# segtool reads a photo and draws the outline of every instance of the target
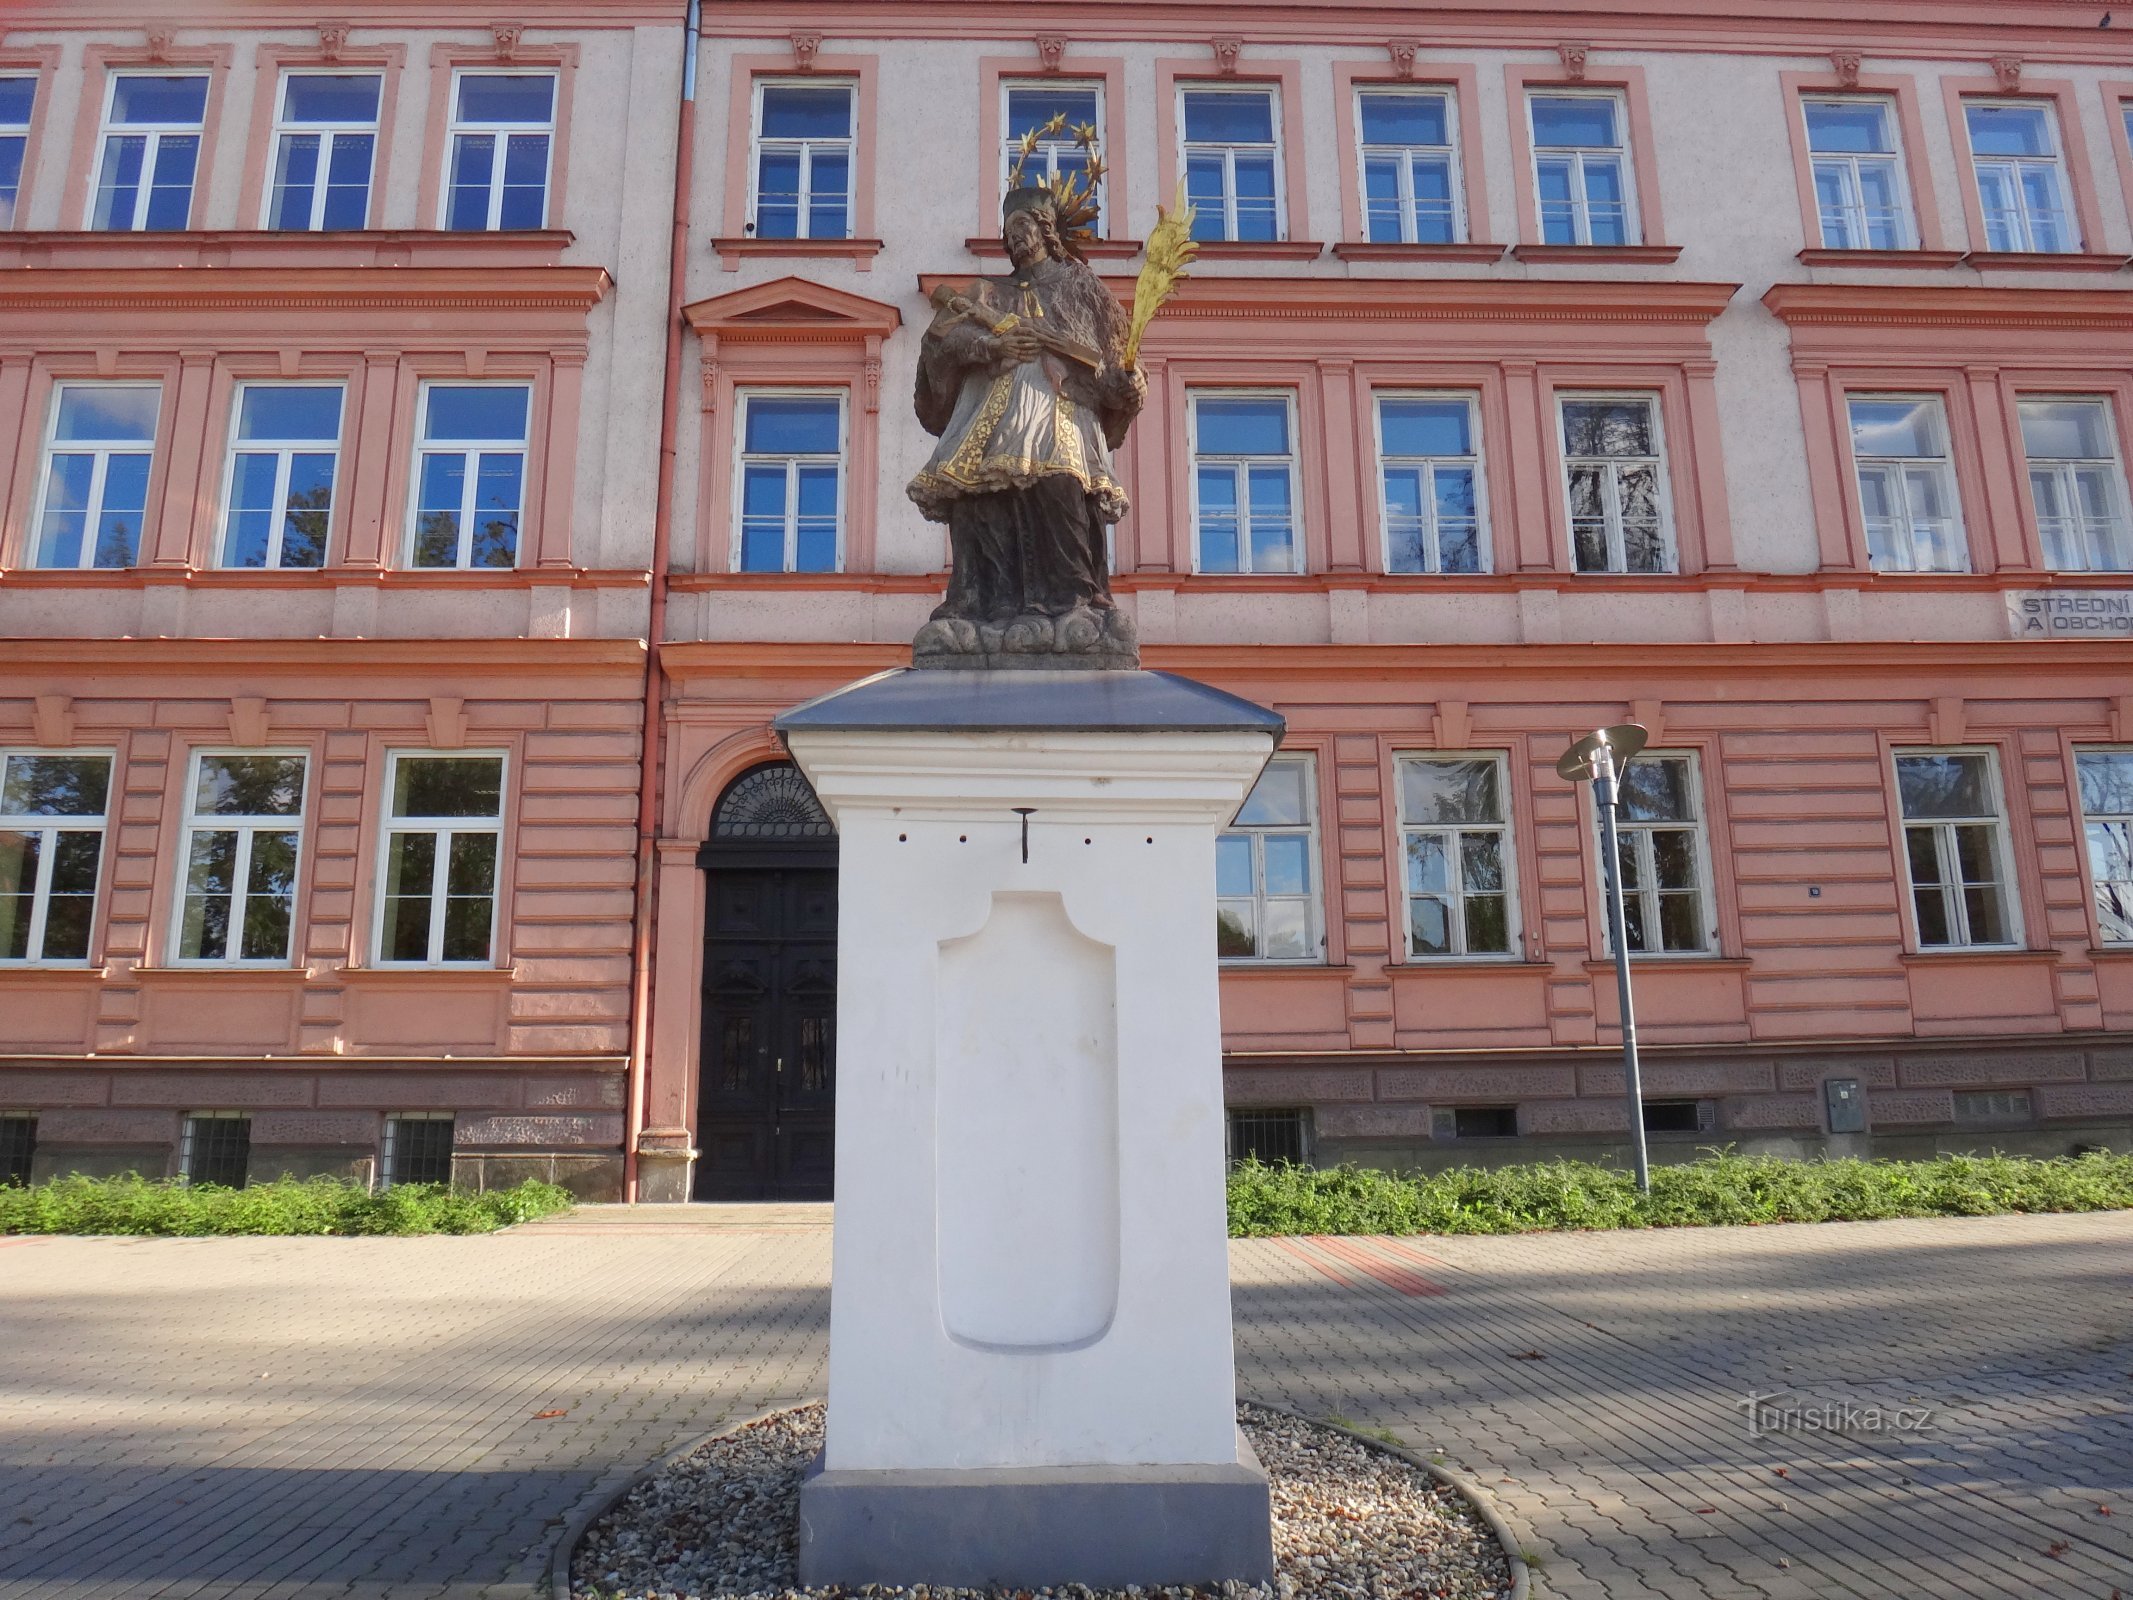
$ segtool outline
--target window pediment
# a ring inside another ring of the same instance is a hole
[[[698,334],[715,340],[802,341],[817,342],[829,337],[859,343],[886,337],[902,323],[902,312],[895,306],[795,277],[787,277],[698,301],[683,308],[683,315]]]

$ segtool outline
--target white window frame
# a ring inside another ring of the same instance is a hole
[[[1371,201],[1368,183],[1368,166],[1371,159],[1398,159],[1401,243],[1417,243],[1420,231],[1413,176],[1416,153],[1442,154],[1447,165],[1452,213],[1452,243],[1468,243],[1469,235],[1457,93],[1454,85],[1411,85],[1358,82],[1351,91],[1357,150],[1358,205],[1362,239],[1369,242]],[[1441,100],[1444,104],[1447,142],[1444,146],[1404,145],[1372,145],[1365,136],[1363,109],[1365,97]]]
[[[43,88],[39,73],[0,68],[0,80],[26,82],[32,87],[29,109],[22,122],[0,121],[0,148],[11,142],[20,143],[22,157],[16,189],[5,197],[5,209],[0,211],[0,232],[18,226],[22,222],[19,214],[21,187],[29,175],[28,140],[32,122],[36,114],[36,101]]]
[[[454,68],[448,87],[447,125],[443,142],[443,174],[440,186],[436,227],[449,230],[458,138],[462,135],[487,135],[496,140],[489,178],[486,216],[482,229],[454,230],[463,232],[500,231],[508,137],[541,132],[545,138],[540,228],[552,225],[554,168],[562,92],[560,73],[549,67],[512,65],[508,66]],[[460,84],[470,77],[527,77],[547,76],[551,83],[550,113],[547,123],[463,121],[460,112]]]
[[[731,523],[733,528],[729,569],[739,573],[742,569],[744,529],[743,518],[746,467],[783,462],[786,472],[783,573],[797,572],[798,516],[798,473],[800,466],[833,463],[837,470],[836,554],[832,572],[844,571],[849,523],[849,461],[851,445],[849,391],[840,387],[765,386],[740,388],[736,394]],[[748,406],[754,399],[834,399],[838,408],[838,447],[834,457],[817,454],[750,453],[746,447]]]
[[[199,193],[207,151],[206,122],[215,91],[211,71],[176,67],[151,67],[107,71],[96,152],[88,175],[83,217],[84,230],[112,232],[144,232],[153,184],[152,180],[163,139],[191,135],[197,141],[194,168],[188,191],[187,226],[199,210]],[[194,77],[207,82],[201,119],[198,123],[112,123],[117,87],[122,79],[137,77],[161,78]],[[125,226],[96,230],[95,218],[97,199],[110,141],[114,137],[145,136],[140,184],[134,197],[132,217]]]
[[[2017,432],[2022,438],[2025,475],[2030,481],[2030,504],[2038,525],[2041,552],[2048,569],[2064,572],[2125,572],[2133,569],[2133,502],[2125,471],[2116,409],[2110,396],[2102,394],[2023,393],[2017,396]],[[2091,458],[2040,457],[2030,455],[2022,425],[2022,408],[2032,404],[2083,405],[2101,412],[2112,449],[2108,456]],[[2056,563],[2045,529],[2043,508],[2036,503],[2034,477],[2041,469],[2056,478],[2062,503],[2071,508],[2084,561],[2072,565]],[[2080,470],[2108,469],[2116,525],[2100,534],[2082,511],[2075,475]],[[2093,559],[2101,545],[2110,545],[2119,558],[2117,565],[2098,563]]]
[[[1819,245],[1826,249],[1918,248],[1919,241],[1915,205],[1909,180],[1900,115],[1894,97],[1865,93],[1815,92],[1800,97],[1800,114],[1809,162],[1809,188],[1814,197]],[[1816,152],[1809,110],[1816,106],[1874,106],[1880,111],[1892,150],[1885,154],[1863,154],[1856,152]],[[1898,206],[1898,242],[1892,247],[1873,246],[1860,175],[1863,163],[1886,164],[1892,171]],[[1846,227],[1856,233],[1859,242],[1850,245],[1831,241],[1816,180],[1824,166],[1842,170],[1845,195],[1843,206]]]
[[[1531,165],[1537,241],[1546,243],[1547,224],[1541,185],[1541,164],[1544,154],[1552,159],[1568,158],[1573,162],[1572,205],[1572,245],[1591,247],[1590,198],[1585,180],[1586,155],[1603,153],[1602,147],[1542,145],[1533,116],[1534,104],[1539,98],[1605,100],[1615,105],[1619,143],[1612,148],[1620,171],[1624,214],[1624,247],[1643,244],[1642,221],[1632,144],[1633,130],[1627,96],[1621,90],[1550,84],[1527,86],[1524,109]]]
[[[1655,469],[1655,492],[1660,536],[1665,558],[1660,574],[1679,574],[1680,554],[1674,520],[1672,491],[1667,459],[1664,394],[1655,390],[1594,390],[1568,388],[1555,390],[1558,453],[1561,464],[1560,491],[1568,536],[1571,570],[1578,575],[1645,575],[1627,566],[1617,465],[1651,463]],[[1649,412],[1654,450],[1650,456],[1574,456],[1569,449],[1566,410],[1568,403],[1607,402],[1642,402]],[[1575,505],[1571,489],[1573,467],[1591,463],[1604,467],[1606,492],[1603,504],[1609,565],[1599,573],[1589,572],[1577,566]]]
[[[1222,836],[1239,835],[1251,839],[1253,887],[1251,897],[1255,940],[1265,926],[1265,909],[1269,899],[1278,902],[1306,901],[1305,934],[1306,955],[1298,956],[1221,956],[1221,964],[1245,967],[1322,965],[1326,959],[1326,936],[1324,924],[1324,876],[1315,755],[1309,752],[1274,755],[1267,763],[1267,769],[1280,765],[1301,769],[1305,819],[1302,824],[1282,823],[1244,824],[1233,819],[1221,830]],[[1269,835],[1292,836],[1300,833],[1305,836],[1310,878],[1305,896],[1269,896],[1265,889],[1264,839]],[[1220,895],[1217,900],[1243,899],[1239,896]]]
[[[1219,242],[1239,242],[1235,157],[1240,150],[1271,156],[1275,221],[1274,242],[1287,241],[1290,237],[1286,200],[1285,137],[1281,85],[1273,82],[1191,79],[1179,81],[1175,87],[1178,173],[1182,180],[1193,156],[1220,155],[1223,162],[1223,229]],[[1264,144],[1189,140],[1187,136],[1186,97],[1194,91],[1263,94],[1269,102],[1272,140]]]
[[[1968,572],[1971,568],[1969,543],[1958,477],[1955,470],[1953,433],[1949,422],[1946,396],[1934,391],[1845,390],[1845,444],[1853,466],[1853,489],[1873,571],[1895,573]],[[1941,456],[1861,456],[1856,449],[1851,407],[1854,402],[1930,402],[1935,409],[1944,449]],[[1910,489],[1904,472],[1930,465],[1936,465],[1950,512],[1949,544],[1962,563],[1953,567],[1919,565],[1913,530],[1922,519],[1909,510]],[[1867,469],[1891,474],[1904,510],[1898,520],[1893,536],[1900,539],[1906,563],[1882,566],[1874,561],[1865,487]]]
[[[169,965],[192,968],[285,969],[297,963],[305,914],[305,823],[311,796],[312,752],[301,747],[241,748],[215,746],[193,748],[186,765],[170,927]],[[301,760],[303,773],[296,811],[286,816],[201,814],[195,810],[203,761],[217,758]],[[232,953],[221,957],[187,956],[183,952],[188,880],[195,835],[204,832],[231,832],[238,836],[231,877],[229,942]],[[254,835],[263,832],[295,834],[287,952],[278,957],[242,957],[240,953],[245,908],[249,898],[249,870]]]
[[[1698,923],[1704,943],[1690,951],[1632,947],[1635,959],[1698,960],[1718,955],[1720,934],[1712,875],[1708,809],[1698,753],[1687,748],[1640,751],[1625,767],[1639,763],[1669,761],[1682,763],[1686,769],[1684,788],[1692,811],[1687,821],[1630,821],[1623,806],[1617,808],[1617,836],[1624,857],[1634,854],[1637,888],[1632,891],[1625,873],[1625,902],[1637,900],[1647,932],[1660,930],[1660,898],[1652,833],[1659,831],[1688,831],[1692,836]],[[1610,936],[1604,940],[1611,951]]]
[[[511,799],[511,762],[508,750],[487,748],[459,750],[411,749],[388,751],[379,801],[379,843],[370,946],[374,966],[385,970],[494,970],[498,964],[501,906],[505,891],[506,825]],[[498,808],[494,818],[460,818],[396,817],[392,809],[398,769],[404,760],[437,759],[493,759],[499,763]],[[461,833],[487,833],[497,837],[495,883],[492,894],[488,958],[480,960],[445,960],[441,955],[444,933],[451,837]],[[396,834],[429,833],[440,838],[434,853],[430,891],[429,955],[422,961],[395,960],[384,953],[390,854]]]
[[[384,71],[336,66],[282,69],[276,88],[275,119],[262,182],[259,227],[272,229],[276,174],[279,169],[283,139],[292,135],[319,135],[320,141],[317,174],[307,220],[302,231],[322,231],[333,147],[343,135],[368,135],[371,139],[371,157],[365,181],[364,225],[368,224],[374,206],[384,101]],[[287,108],[289,83],[299,77],[359,77],[371,77],[378,81],[379,115],[370,122],[290,122]]]
[[[1516,803],[1508,754],[1501,750],[1408,750],[1395,752],[1393,772],[1397,849],[1393,867],[1403,961],[1422,965],[1462,962],[1514,962],[1522,959],[1523,944],[1515,828]],[[1407,765],[1434,762],[1449,763],[1488,760],[1496,769],[1502,820],[1495,823],[1411,823],[1406,815],[1403,773]],[[1457,842],[1458,834],[1496,832],[1504,874],[1505,950],[1469,952],[1464,910],[1467,893],[1463,883],[1463,862]],[[1415,948],[1406,852],[1411,834],[1445,835],[1451,842],[1446,853],[1449,885],[1444,897],[1451,903],[1447,925],[1455,948],[1445,952],[1422,951]]]
[[[215,567],[228,568],[237,482],[237,459],[240,454],[273,454],[277,457],[273,491],[274,518],[269,533],[267,564],[259,570],[283,570],[281,558],[286,530],[286,506],[294,454],[330,454],[334,457],[333,484],[335,500],[340,491],[341,440],[348,424],[347,384],[336,382],[286,382],[270,379],[245,380],[233,386],[223,474],[222,506],[218,526]],[[245,394],[253,388],[332,390],[340,396],[338,431],[333,441],[277,439],[240,439]],[[329,499],[326,549],[322,550],[321,567],[330,559],[335,504]],[[287,570],[319,570],[312,567]]]
[[[1010,112],[1011,91],[1019,87],[1053,91],[1090,91],[1095,95],[1093,125],[1102,133],[1106,126],[1106,84],[1103,79],[1074,76],[1049,77],[1024,73],[999,79],[1000,154],[999,191],[1004,198],[1008,175],[1019,156],[1020,131],[1014,128]],[[1057,173],[1056,157],[1060,152],[1079,151],[1070,127],[1057,136],[1041,137],[1024,177],[1048,179]],[[1100,238],[1105,235],[1107,219],[1100,211],[1094,228]],[[1104,196],[1099,186],[1098,195],[1100,208]]]
[[[409,1122],[434,1122],[455,1123],[457,1114],[453,1111],[427,1110],[389,1111],[383,1119],[380,1146],[380,1157],[377,1187],[381,1190],[393,1187],[405,1181],[396,1170],[400,1154],[397,1148],[396,1125]]]
[[[411,571],[510,571],[523,566],[532,511],[531,449],[535,426],[535,385],[531,379],[483,380],[436,378],[421,381],[415,411],[415,433],[403,546],[403,565]],[[520,461],[519,507],[512,566],[505,568],[472,567],[471,560],[478,486],[478,458],[485,453],[504,453],[513,447],[508,440],[432,440],[428,438],[430,394],[439,387],[452,389],[473,388],[516,389],[526,394],[526,435],[517,445]],[[415,557],[420,528],[423,464],[430,455],[461,455],[464,468],[457,544],[453,566],[418,566]]]
[[[1290,506],[1292,565],[1280,572],[1299,575],[1306,570],[1305,533],[1299,466],[1301,447],[1297,394],[1294,389],[1209,386],[1187,389],[1188,459],[1191,469],[1192,571],[1201,572],[1199,473],[1203,460],[1200,444],[1199,402],[1202,398],[1280,400],[1286,405],[1289,448],[1286,458]],[[1238,503],[1238,565],[1235,571],[1210,573],[1216,576],[1248,576],[1259,572],[1253,565],[1247,469],[1253,464],[1270,465],[1278,458],[1217,452],[1208,464],[1230,466],[1241,491]]]
[[[162,384],[154,381],[113,382],[64,380],[53,384],[44,432],[36,510],[29,529],[29,564],[40,570],[127,570],[97,568],[94,560],[111,457],[121,455],[144,455],[149,461],[148,488],[132,567],[144,564],[148,553],[149,519],[154,507],[156,489],[154,459],[162,422]],[[76,389],[123,389],[151,390],[157,395],[156,421],[146,445],[130,441],[59,441],[56,433],[65,392]],[[46,568],[40,561],[55,458],[61,452],[94,456],[87,513],[78,559],[72,568]]]
[[[2093,913],[2107,884],[2125,886],[2128,916],[2133,918],[2133,880],[2106,879],[2099,876],[2099,865],[2088,837],[2088,826],[2098,823],[2125,828],[2129,841],[2133,843],[2133,811],[2092,813],[2082,804],[2079,768],[2083,757],[2115,757],[2133,760],[2133,744],[2085,744],[2075,746],[2076,780],[2074,786],[2074,798],[2081,825],[2084,866],[2090,889],[2091,908]],[[2133,934],[2116,939],[2106,931],[2098,913],[2095,930],[2100,946],[2121,949],[2133,949]]]
[[[1982,175],[1987,167],[2005,168],[2014,179],[2013,192],[2018,205],[2012,214],[2022,242],[2007,253],[2078,254],[2084,247],[2084,234],[2066,159],[2064,135],[2056,102],[2031,97],[1966,96],[1961,99],[1964,141],[1970,155],[1972,183],[1985,236],[1978,241],[1978,252],[1987,256],[2000,252],[1991,244],[1992,214],[1987,205]],[[1981,155],[1977,152],[1967,114],[1973,107],[2033,110],[2040,114],[2054,148],[2050,156]],[[2033,214],[2020,178],[2025,171],[2048,167],[2054,174],[2067,243],[2063,250],[2043,250],[2037,244]]]
[[[1441,536],[1438,529],[1434,482],[1438,465],[1469,467],[1474,476],[1475,493],[1477,574],[1494,571],[1487,497],[1480,395],[1472,390],[1417,390],[1386,388],[1373,391],[1371,411],[1377,460],[1377,488],[1382,561],[1385,572],[1416,576],[1393,566],[1392,515],[1385,488],[1387,466],[1420,467],[1425,471],[1425,492],[1422,498],[1426,526],[1422,574],[1443,576]],[[1463,402],[1468,410],[1468,428],[1474,451],[1467,457],[1391,456],[1385,447],[1382,404],[1386,401]]]
[[[112,801],[120,767],[115,749],[106,748],[48,748],[24,746],[0,746],[0,780],[8,758],[99,758],[107,763],[104,809],[97,817],[0,812],[0,830],[24,834],[35,832],[45,835],[40,845],[37,878],[31,890],[31,906],[26,955],[18,959],[0,955],[0,968],[60,967],[71,968],[93,964],[97,952],[103,891],[107,874]],[[95,833],[99,838],[96,884],[90,909],[91,931],[88,949],[82,958],[49,956],[44,952],[57,836],[60,832]]]
[[[2005,790],[1997,751],[1988,745],[1899,745],[1891,747],[1890,775],[1898,829],[1897,850],[1904,892],[1904,914],[1913,950],[1926,955],[1975,949],[1998,950],[2021,948],[2024,939],[2020,886],[2015,872]],[[1904,812],[1899,763],[1906,757],[1978,757],[1985,763],[1985,778],[1994,811],[1967,817],[1910,819]],[[1976,825],[1991,827],[1996,881],[2005,909],[2007,937],[1990,942],[1971,938],[1952,828]],[[1925,944],[1917,918],[1916,899],[1918,888],[1912,878],[1909,855],[1909,832],[1913,828],[1932,828],[1941,880],[1939,886],[1951,931],[1962,935],[1944,944]]]
[[[746,226],[749,237],[759,237],[758,221],[761,162],[767,144],[762,130],[765,89],[783,87],[818,89],[840,87],[846,90],[852,133],[841,139],[831,137],[777,138],[766,141],[770,148],[796,150],[800,157],[795,240],[855,237],[858,199],[858,121],[859,81],[835,74],[820,77],[764,76],[753,79],[750,131]],[[843,233],[834,235],[812,234],[813,163],[818,149],[841,148],[847,162]]]

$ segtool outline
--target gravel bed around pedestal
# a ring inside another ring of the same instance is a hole
[[[1232,1600],[1507,1600],[1519,1591],[1506,1553],[1486,1521],[1458,1490],[1411,1462],[1340,1431],[1260,1407],[1241,1405],[1238,1417],[1271,1481],[1277,1578],[1272,1589],[1229,1583],[1217,1589],[1015,1590],[1021,1600],[1057,1595],[1072,1600],[1177,1600],[1217,1594]],[[570,1600],[730,1600],[734,1597],[880,1596],[884,1600],[973,1600],[987,1591],[937,1587],[800,1590],[795,1587],[798,1494],[803,1473],[822,1445],[824,1409],[819,1402],[770,1415],[705,1443],[636,1485],[587,1528],[570,1560]]]

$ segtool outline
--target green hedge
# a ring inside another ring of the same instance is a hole
[[[1467,1167],[1408,1177],[1356,1166],[1321,1169],[1247,1161],[1231,1169],[1228,1185],[1229,1231],[1237,1237],[1297,1234],[1494,1234],[1538,1231],[1819,1221],[2133,1208],[2133,1155],[2092,1154],[2047,1160],[1999,1156],[1949,1156],[1923,1162],[1841,1160],[1803,1161],[1715,1152],[1693,1163],[1654,1168],[1650,1197],[1639,1196],[1631,1172],[1584,1162],[1556,1161],[1487,1169]]]
[[[0,1186],[0,1234],[173,1235],[384,1235],[482,1233],[570,1208],[570,1193],[557,1186],[530,1180],[511,1188],[477,1193],[432,1185],[399,1185],[376,1193],[338,1179],[282,1180],[235,1189],[129,1176],[106,1179],[71,1176],[26,1188]]]

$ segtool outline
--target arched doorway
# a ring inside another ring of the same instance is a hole
[[[802,773],[787,761],[744,771],[721,795],[698,860],[707,877],[695,1199],[829,1199],[833,1172],[836,981],[836,840],[833,827]]]

